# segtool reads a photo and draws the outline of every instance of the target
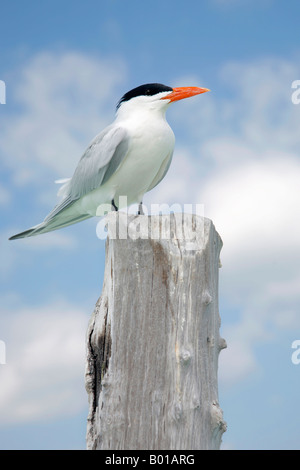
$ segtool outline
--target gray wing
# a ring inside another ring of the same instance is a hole
[[[81,158],[75,171],[73,176],[68,184],[68,192],[71,200],[75,200],[99,187],[107,181],[117,169],[128,152],[129,142],[129,137],[127,132],[124,128],[111,125],[95,137]]]
[[[104,184],[112,175],[117,169],[127,154],[129,146],[129,137],[125,128],[115,126],[113,123],[95,137],[81,158],[76,168],[72,178],[65,184],[63,189],[64,197],[62,201],[58,203],[46,218],[44,222],[50,222],[55,217],[68,208],[77,200],[81,197]]]
[[[64,185],[62,193],[64,196],[61,202],[57,205],[54,208],[41,224],[35,226],[30,229],[15,235],[9,239],[14,239],[28,237],[55,230],[73,224],[91,217],[89,214],[79,214],[73,211],[73,205],[79,198],[97,188],[106,182],[117,169],[127,154],[129,146],[129,138],[127,132],[124,128],[117,127],[113,124],[103,131],[93,140],[80,160],[72,178]]]

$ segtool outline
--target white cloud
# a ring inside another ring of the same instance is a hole
[[[111,60],[91,57],[75,52],[52,53],[43,52],[33,57],[19,72],[19,81],[9,87],[19,108],[18,114],[6,119],[2,133],[0,148],[6,164],[14,171],[14,184],[33,184],[38,185],[45,174],[49,177],[49,171],[59,177],[71,176],[78,161],[89,142],[113,117],[113,110],[111,103],[117,101],[118,97],[116,91],[126,76],[125,64],[119,59]]]
[[[235,256],[239,257],[241,248],[245,253],[244,261],[252,263],[251,259],[257,262],[257,256],[262,261],[267,259],[276,253],[280,255],[285,250],[284,255],[288,256],[290,251],[294,252],[300,250],[300,221],[296,214],[299,212],[300,200],[299,184],[300,178],[300,168],[299,159],[288,154],[280,156],[260,155],[260,159],[253,159],[239,165],[235,165],[219,172],[206,184],[201,192],[202,198],[206,201],[207,211],[215,221],[227,245],[225,253],[226,259],[233,262]]]
[[[57,418],[77,413],[87,405],[87,398],[84,388],[85,337],[88,321],[88,316],[76,306],[71,305],[64,302],[54,302],[50,305],[30,308],[22,308],[17,311],[7,311],[2,313],[2,324],[1,339],[6,343],[6,365],[0,366],[0,407],[1,425]]]
[[[292,91],[291,86],[294,79],[299,76],[300,69],[296,62],[287,61],[278,59],[263,59],[249,64],[231,63],[224,65],[221,74],[225,89],[235,98],[227,101],[227,124],[226,129],[234,123],[236,131],[248,146],[258,150],[267,149],[281,151],[298,151],[300,142],[299,127],[299,107],[291,102]]]
[[[258,365],[251,347],[250,340],[244,341],[244,337],[235,338],[231,331],[228,335],[230,338],[230,347],[222,351],[219,358],[219,380],[222,385],[230,385],[239,381],[246,379],[251,373],[255,373],[258,367]],[[225,334],[226,336],[226,329]]]
[[[300,107],[291,102],[291,83],[300,76],[300,68],[292,62],[274,59],[266,59],[248,63],[226,63],[220,71],[219,80],[222,95],[216,91],[172,105],[167,114],[173,125],[177,139],[173,162],[166,178],[157,188],[146,196],[145,202],[190,203],[204,203],[206,216],[212,218],[225,243],[221,255],[223,267],[220,273],[222,296],[241,312],[235,324],[225,329],[223,333],[229,348],[221,354],[223,371],[229,382],[244,378],[259,367],[253,346],[268,337],[271,342],[268,326],[291,328],[298,324],[295,314],[299,309],[299,298],[295,293],[299,277],[300,229],[299,217],[300,137]],[[51,170],[58,177],[69,176],[90,138],[113,118],[111,103],[120,82],[124,76],[125,66],[119,61],[105,61],[73,53],[52,54],[44,53],[36,57],[21,71],[21,82],[17,88],[17,96],[23,107],[22,113],[5,125],[4,140],[0,144],[7,157],[6,164],[11,166],[16,182],[30,182],[34,185]],[[211,86],[196,77],[189,77],[175,82]],[[58,233],[56,238],[50,237],[58,245],[67,246],[68,241]]]
[[[227,63],[220,71],[220,85],[225,93],[220,97],[213,92],[197,99],[188,100],[170,113],[180,132],[180,146],[178,140],[171,169],[163,183],[147,196],[147,202],[158,199],[171,204],[177,202],[203,203],[205,215],[212,219],[224,242],[221,257],[223,267],[220,272],[221,298],[221,319],[223,301],[227,310],[240,311],[234,322],[223,321],[222,333],[228,344],[228,349],[222,352],[220,358],[220,375],[222,383],[231,384],[261,370],[255,347],[258,343],[275,341],[280,337],[282,328],[293,330],[299,326],[300,232],[300,220],[299,216],[300,198],[299,184],[300,178],[300,107],[291,103],[291,82],[300,75],[300,68],[292,62],[273,59],[265,59],[250,63]]]
[[[34,250],[38,250],[40,249],[44,250],[48,250],[56,248],[71,250],[77,247],[77,240],[73,237],[62,232],[54,231],[56,232],[51,232],[44,234],[40,236],[29,238],[23,240],[23,247]]]
[[[53,232],[30,238],[14,241],[10,241],[9,237],[20,231],[20,227],[15,227],[13,228],[7,228],[0,233],[0,255],[1,259],[0,268],[0,279],[7,280],[18,266],[22,266],[22,262],[26,259],[26,256],[43,251],[54,253],[54,251],[61,250],[72,250],[76,249],[78,245],[78,241],[75,237],[65,233],[62,231]]]

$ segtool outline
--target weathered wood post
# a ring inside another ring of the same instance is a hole
[[[87,435],[87,449],[137,450],[180,450],[219,449],[222,435],[226,428],[218,402],[218,387],[217,376],[219,351],[227,345],[219,336],[220,319],[218,309],[218,280],[219,258],[222,242],[212,223],[209,219],[190,214],[180,214],[145,216],[131,216],[121,212],[108,214],[108,238],[106,244],[106,260],[103,290],[91,319],[87,334],[86,388],[89,396],[89,411]]]

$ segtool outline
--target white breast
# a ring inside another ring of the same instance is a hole
[[[164,166],[166,167],[172,155],[175,140],[173,132],[165,120],[152,120],[128,130],[132,137],[128,154],[122,163],[119,169],[114,176],[112,183],[117,184],[116,191],[116,196],[127,195],[131,203],[136,202],[140,202],[142,197],[149,189],[153,181]]]
[[[130,136],[130,143],[128,153],[117,170],[108,181],[100,187],[82,198],[81,206],[88,214],[101,216],[107,210],[107,205],[110,205],[113,198],[118,208],[135,203],[140,203],[145,193],[152,187],[155,180],[159,180],[172,157],[174,147],[175,139],[173,132],[163,115],[145,116],[141,115],[138,120],[136,118],[127,120],[120,124],[126,128]],[[123,203],[127,200],[127,204]]]

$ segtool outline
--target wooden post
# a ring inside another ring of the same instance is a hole
[[[103,290],[92,316],[87,333],[86,387],[89,398],[89,411],[87,435],[87,449],[137,450],[180,450],[219,449],[222,435],[226,428],[218,402],[218,390],[217,375],[219,351],[227,345],[219,336],[220,319],[218,309],[218,280],[219,258],[222,242],[212,223],[209,219],[190,214],[180,214],[145,216],[131,216],[121,212],[108,214],[108,238],[106,244],[106,260]]]

